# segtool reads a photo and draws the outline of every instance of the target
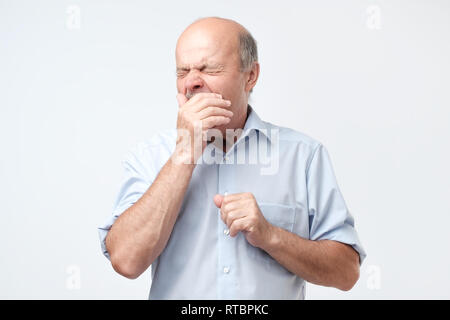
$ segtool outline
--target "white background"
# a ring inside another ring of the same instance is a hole
[[[356,226],[368,256],[362,267],[360,280],[350,293],[308,284],[307,299],[450,298],[450,235],[450,150],[450,1],[444,1],[210,1],[36,1],[0,0],[0,196],[0,298],[112,299],[121,298],[147,299],[150,286],[150,272],[133,281],[117,276],[101,252],[96,228],[110,215],[122,175],[121,158],[130,147],[158,131],[175,126],[177,106],[176,102],[174,50],[177,37],[188,24],[197,18],[212,15],[235,19],[247,27],[258,41],[262,72],[251,102],[258,114],[265,120],[303,132],[322,142],[329,151],[342,193],[356,221]],[[80,9],[79,24],[75,13]]]

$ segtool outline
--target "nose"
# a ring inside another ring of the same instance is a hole
[[[185,87],[186,91],[188,94],[192,94],[204,91],[205,87],[205,84],[203,80],[198,74],[194,73],[189,75],[188,76],[185,83]]]

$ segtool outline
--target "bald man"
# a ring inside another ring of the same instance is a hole
[[[119,274],[134,280],[150,266],[153,276],[149,299],[304,299],[306,282],[350,290],[359,278],[359,269],[365,255],[354,226],[354,221],[339,190],[327,151],[321,143],[299,132],[262,121],[247,101],[258,79],[260,68],[255,40],[245,28],[232,20],[217,18],[205,18],[192,23],[179,37],[176,48],[177,94],[178,109],[177,130],[161,133],[137,145],[124,159],[125,176],[116,201],[113,214],[99,229],[103,251]],[[271,152],[270,161],[278,163],[274,170],[263,171],[268,162],[239,163],[233,159],[248,159],[258,155],[252,147],[252,140],[259,148],[263,144]],[[208,154],[215,161],[198,161]]]

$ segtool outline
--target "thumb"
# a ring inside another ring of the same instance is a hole
[[[182,93],[178,93],[177,95],[177,99],[179,106],[180,107],[181,107],[188,101],[187,97],[183,94]]]
[[[221,207],[223,200],[224,197],[222,195],[218,194],[216,194],[213,199],[215,204],[218,208],[222,208]]]

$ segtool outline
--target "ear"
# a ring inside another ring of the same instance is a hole
[[[259,76],[260,70],[260,66],[258,62],[254,62],[250,71],[248,71],[248,74],[245,89],[246,92],[250,92],[256,84],[257,81]]]

